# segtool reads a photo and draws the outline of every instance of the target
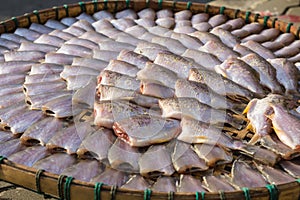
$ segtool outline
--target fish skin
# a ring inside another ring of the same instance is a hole
[[[24,84],[36,83],[47,82],[57,81],[61,80],[59,73],[55,73],[57,74],[38,74],[28,75],[25,77],[25,81]]]
[[[162,111],[162,117],[181,119],[183,116],[192,118],[201,121],[205,123],[216,124],[223,124],[225,123],[234,124],[232,117],[225,111],[215,109],[208,106],[199,102],[199,101],[193,98],[190,98],[183,97],[179,98],[173,98],[163,99],[159,100],[159,105]],[[198,114],[201,113],[200,115]]]
[[[211,167],[219,164],[231,163],[233,159],[233,156],[231,151],[228,151],[217,145],[201,144],[195,144],[193,148],[196,153],[201,159],[205,160],[206,164],[207,165]]]
[[[115,72],[126,75],[133,77],[135,77],[139,70],[136,66],[131,64],[124,61],[113,59],[112,61],[111,59],[105,70],[107,70]]]
[[[67,26],[68,27],[75,23],[75,22],[79,20],[73,17],[64,17],[66,18],[62,18],[60,22]]]
[[[274,52],[274,55],[278,58],[287,58],[292,57],[300,53],[300,51],[298,47],[294,47],[286,46]]]
[[[272,59],[277,57],[273,54],[273,52],[269,50],[260,44],[254,41],[250,40],[251,41],[248,41],[240,44],[248,48],[261,56],[262,58],[267,59]]]
[[[96,32],[103,34],[103,29],[115,29],[111,22],[110,23],[110,19],[101,19],[97,21],[92,24],[92,25],[94,28]],[[106,35],[105,33],[104,35]],[[107,37],[109,37],[108,35]]]
[[[51,151],[65,152],[71,155],[75,154],[83,140],[87,135],[95,131],[95,128],[90,125],[89,123],[85,122],[77,122],[76,124],[72,124],[68,127],[56,132],[56,134],[47,142],[46,147]]]
[[[12,132],[4,131],[0,131],[0,143],[1,143],[12,140],[14,138],[12,134],[10,133]]]
[[[185,52],[187,48],[177,40],[170,38],[162,37],[159,36],[152,38],[152,40],[153,43],[159,44],[168,48],[172,53],[180,55],[184,53]]]
[[[263,95],[265,94],[265,92],[260,84],[259,76],[258,76],[257,72],[253,70],[251,66],[241,60],[240,60],[236,58],[228,58],[220,65],[216,65],[215,67],[215,71],[220,74],[238,84],[242,86],[255,93]]]
[[[254,41],[258,43],[263,43],[267,41],[270,41],[267,36],[259,34],[254,34],[247,36],[240,41],[243,42],[243,43],[249,41]]]
[[[4,53],[4,58],[6,62],[13,61],[29,61],[34,62],[39,61],[43,59],[44,59],[46,53],[39,51],[35,51],[36,50],[32,51],[9,51]]]
[[[157,64],[155,64],[151,62],[147,62],[144,68],[137,73],[137,78],[140,80],[150,80],[154,82],[160,83],[165,86],[175,89],[175,85],[178,78],[176,73],[166,68]]]
[[[159,145],[156,145],[150,146],[146,152],[142,154],[138,162],[140,170],[140,174],[147,177],[148,176],[153,176],[160,175],[171,176],[175,171],[173,165],[169,148],[170,148],[163,144]],[[156,158],[160,158],[159,160]]]
[[[72,95],[66,95],[57,98],[49,102],[48,102],[42,106],[42,110],[44,114],[58,118],[62,118],[71,117],[76,115],[80,113],[84,107],[86,107],[87,106],[83,105],[78,106],[72,103]]]
[[[214,28],[209,32],[219,37],[224,44],[231,48],[233,48],[235,45],[240,43],[240,42],[239,38],[235,36],[229,31],[225,30],[221,28],[215,27],[217,28]]]
[[[60,77],[63,79],[67,80],[69,76],[75,76],[86,75],[95,76],[99,75],[100,71],[98,70],[87,67],[80,66],[74,65],[65,65],[63,71],[60,73]]]
[[[80,20],[76,21],[74,24],[73,23],[71,27],[77,27],[82,29],[82,31],[83,29],[85,33],[87,31],[91,31],[95,30],[91,23],[86,20],[78,19]]]
[[[174,138],[179,134],[181,130],[179,121],[170,119],[165,119],[163,118],[145,115],[140,115],[136,116],[133,116],[129,118],[114,122],[113,129],[115,133],[119,138],[127,143],[131,146],[136,147],[141,147],[148,146],[154,144],[158,144],[170,141]]]
[[[211,27],[215,27],[224,23],[227,21],[227,16],[222,14],[218,14],[216,15],[215,15],[211,17],[208,19],[208,23],[209,23],[213,26]]]
[[[221,64],[221,61],[215,56],[209,53],[195,50],[189,49],[188,49],[181,55],[184,57],[190,58],[194,60],[197,64],[202,66],[206,69],[209,70],[214,71],[214,67],[217,65]]]
[[[136,24],[145,28],[149,28],[155,26],[156,24],[154,20],[147,18],[139,18],[141,19],[134,20]],[[130,28],[130,27],[126,29],[125,32],[127,32],[126,30]]]
[[[43,119],[39,121],[38,121],[28,128],[22,135],[20,139],[21,143],[25,145],[29,145],[33,144],[38,143],[43,146],[45,146],[48,141],[56,134],[56,132],[61,130],[66,124],[61,120],[55,118],[49,117],[47,117]]]
[[[296,178],[299,178],[300,176],[300,168],[299,161],[296,159],[292,159],[294,160],[281,160],[279,163],[280,166],[289,174]]]
[[[273,108],[273,113],[267,116],[271,120],[274,130],[280,141],[288,146],[293,149],[299,149],[300,147],[300,127],[300,120],[296,117],[290,114],[280,105],[271,105],[272,110]]]
[[[90,49],[97,49],[99,48],[98,44],[89,40],[80,38],[73,38],[65,42],[65,44],[70,44],[82,46]]]
[[[42,146],[31,146],[33,147],[28,147],[22,151],[17,152],[9,156],[8,159],[13,162],[24,165],[30,167],[32,167],[34,163],[41,159],[45,158],[46,156],[50,155],[50,152],[48,152],[46,147]]]
[[[226,97],[218,94],[211,90],[207,85],[200,83],[186,80],[182,79],[178,79],[176,82],[175,87],[175,93],[176,97],[188,97],[197,99],[200,102],[210,106],[217,109],[226,109],[233,110],[233,111],[238,109],[238,107],[243,107],[242,105],[240,106],[234,104],[234,102],[229,99],[226,99]]]
[[[27,107],[24,101],[22,100],[20,101],[15,103],[11,105],[0,109],[0,125],[1,127],[5,126],[7,120],[12,117],[20,114],[21,113],[25,112],[27,109]]]
[[[156,18],[156,12],[151,8],[145,8],[143,9],[137,13],[137,14],[139,18],[147,18],[153,20]]]
[[[110,165],[111,168],[125,172],[135,173],[139,172],[139,168],[138,161],[141,157],[141,153],[139,152],[138,148],[130,146],[130,145],[118,138],[117,138],[114,143],[110,148],[108,151],[108,158]]]
[[[60,38],[65,41],[66,41],[74,37],[75,37],[75,36],[69,33],[61,31],[62,30],[55,30],[50,33],[49,34],[49,35],[54,36]]]
[[[18,93],[13,93],[0,96],[1,101],[0,104],[0,108],[4,108],[9,106],[15,104],[15,102],[19,102],[23,100],[24,100],[24,94],[21,92],[16,92]]]
[[[16,116],[13,116],[8,119],[5,121],[6,125],[5,125],[4,129],[7,130],[9,129],[13,134],[17,134],[25,132],[31,125],[40,120],[44,118],[42,112],[38,111],[27,110],[27,111]]]
[[[120,187],[125,183],[126,183],[129,178],[127,174],[121,171],[112,169],[110,168],[106,168],[103,172],[96,176],[91,179],[90,182],[94,183],[98,182],[102,182],[107,185],[114,185]]]
[[[158,18],[173,17],[173,12],[169,9],[162,9],[156,12],[156,17]]]
[[[147,29],[140,25],[137,25],[130,27],[125,30],[125,32],[137,38],[141,39],[140,36],[141,36],[146,33],[147,33],[151,34],[147,31]]]
[[[292,182],[295,180],[294,177],[293,177],[286,173],[282,170],[278,169],[265,165],[258,165],[257,163],[256,167],[264,176],[270,184],[274,184],[278,185]]]
[[[125,32],[119,34],[115,37],[117,37],[116,40],[118,42],[131,44],[130,45],[136,46],[141,40],[127,33],[123,33]]]
[[[203,46],[198,50],[213,54],[214,55],[221,61],[223,62],[230,57],[235,58],[239,57],[238,53],[237,53],[230,48],[226,46],[226,45],[221,42],[211,41],[207,41],[204,46]]]
[[[112,19],[114,18],[113,14],[109,12],[106,10],[100,10],[102,11],[95,12],[93,15],[94,18],[98,21],[102,20],[103,19]]]
[[[97,31],[100,33],[110,38],[112,40],[106,40],[112,43],[115,42],[116,39],[118,35],[119,34],[123,33],[123,32],[113,27],[112,28],[108,28],[104,29],[103,28]],[[108,46],[107,44],[106,46]]]
[[[27,84],[27,83],[23,85],[24,89],[24,92],[26,96],[36,95],[39,94],[43,94],[51,92],[55,92],[59,90],[64,90],[66,87],[66,83],[63,81],[53,81],[51,82],[30,83]]]
[[[29,29],[37,32],[43,34],[49,34],[52,30],[53,32],[53,28],[51,28],[42,24],[35,23],[31,23],[30,27],[29,28]]]
[[[204,160],[200,158],[199,157],[193,150],[191,145],[180,141],[176,140],[174,150],[171,156],[174,168],[179,174],[189,172],[191,173],[199,171],[204,171],[208,169],[208,166],[206,165]]]
[[[128,101],[144,107],[150,108],[155,106],[158,105],[158,98],[152,97],[153,96],[148,96],[141,94],[137,91],[124,89],[112,86],[98,85],[97,90],[98,96],[100,97],[99,100],[101,101],[116,100],[120,100],[120,99]]]
[[[188,143],[197,144],[201,143],[213,145],[218,144],[216,145],[222,146],[225,148],[230,148],[234,149],[235,147],[234,140],[220,129],[216,127],[190,118],[184,117],[182,117],[181,122],[181,126],[182,130],[177,139],[178,140]]]
[[[57,47],[61,47],[65,41],[65,40],[62,39],[56,36],[45,34],[42,35],[34,41],[34,43],[39,44],[51,44],[51,46]]]
[[[292,57],[288,58],[289,61],[294,63],[299,62],[300,62],[300,53],[298,53],[298,54]]]
[[[74,58],[72,64],[72,66],[76,65],[79,66],[91,68],[96,70],[101,71],[107,66],[108,62],[103,61],[98,59],[88,58]]]
[[[174,97],[174,89],[171,88],[163,85],[154,81],[141,81],[140,92],[144,95],[150,96],[158,98],[169,98]]]
[[[106,50],[119,52],[123,50],[123,49],[132,50],[132,52],[135,48],[136,47],[127,43],[112,41],[105,41],[99,44],[100,48],[100,50]]]
[[[111,23],[114,27],[115,28],[119,30],[124,31],[128,28],[133,26],[136,25],[136,24],[133,19],[127,18],[122,18],[118,19],[113,19],[110,21]]]
[[[257,22],[253,22],[255,23],[246,24],[246,25],[242,27],[242,29],[250,33],[251,34],[257,34],[261,32],[264,28],[265,27],[261,24]]]
[[[298,86],[297,75],[298,71],[296,67],[293,63],[288,61],[287,59],[282,58],[278,58],[276,59],[268,59],[267,61],[275,68],[276,72],[276,77],[279,83],[284,86],[286,95],[287,94],[297,94],[298,92],[297,90]]]
[[[241,28],[245,25],[245,21],[244,20],[240,18],[235,18],[237,19],[231,19],[226,22],[226,24],[232,25],[231,26],[231,31]]]
[[[95,102],[94,107],[95,117],[94,124],[100,126],[102,126],[108,128],[112,128],[114,122],[117,121],[131,117],[137,115],[146,114],[156,116],[160,116],[161,114],[160,112],[154,109],[150,109],[139,106],[123,100],[116,100],[114,101],[107,101]]]
[[[225,96],[240,96],[250,100],[254,95],[252,92],[228,79],[226,79],[220,75],[216,73],[199,69],[193,68],[192,68],[189,73],[188,81],[193,81],[205,84],[218,94]]]
[[[133,19],[137,19],[137,17],[138,17],[136,12],[134,10],[130,9],[125,9],[121,11],[120,11],[115,14],[115,16],[117,19],[126,18]]]
[[[191,11],[189,10],[181,10],[183,11],[179,11],[175,13],[174,12],[174,17],[176,21],[185,20],[190,20],[190,19],[192,16],[193,15]]]
[[[29,105],[29,108],[32,110],[41,110],[44,105],[49,102],[57,98],[68,95],[71,95],[71,92],[69,91],[64,90],[60,91],[57,91],[46,93],[39,94],[26,96],[25,99],[27,105]]]
[[[80,160],[79,162],[74,165],[67,168],[62,171],[61,174],[68,176],[73,177],[78,180],[88,182],[94,177],[99,174],[102,173],[102,164],[95,160]]]
[[[63,65],[56,64],[50,63],[41,63],[39,64],[35,64],[31,66],[31,69],[29,75],[42,74],[48,74],[46,75],[52,74],[56,74],[62,72],[63,68]]]
[[[102,34],[95,31],[88,31],[86,32],[78,38],[88,40],[94,43],[100,43],[107,40],[109,40],[111,39],[106,36]]]
[[[165,28],[169,29],[174,27],[175,23],[175,19],[171,17],[167,17],[165,18],[157,18],[155,21],[156,24],[164,28]]]
[[[216,42],[220,42],[221,44],[221,42],[220,38],[213,34],[208,32],[202,31],[196,31],[196,32],[189,34],[191,36],[197,38],[204,44],[205,44],[210,41]]]
[[[163,177],[159,177],[156,182],[152,185],[151,190],[157,192],[176,192],[176,183],[174,177],[162,176]]]
[[[139,54],[132,51],[127,50],[123,49],[119,54],[117,58],[117,60],[120,60],[126,62],[135,66],[139,68],[139,69],[143,69],[144,68],[146,64],[149,60],[148,58],[144,56]]]
[[[209,29],[210,31],[213,27],[207,22],[199,22],[201,23],[193,24],[193,29],[194,27],[197,31],[204,32],[209,32]]]
[[[246,162],[238,160],[237,160],[235,161],[234,161],[231,172],[232,180],[233,183],[240,188],[245,187],[251,188],[260,187],[265,187],[265,186],[267,183],[261,174],[257,171],[251,168]]]
[[[35,64],[36,64],[36,62],[31,60],[27,60],[29,61],[8,61],[1,63],[0,64],[0,74],[12,74],[9,76],[13,77],[13,73],[14,74],[18,75],[16,74],[28,73],[26,72],[30,71],[32,65]],[[5,77],[1,78],[1,85],[2,83],[2,79]]]
[[[6,39],[10,41],[15,42],[20,44],[22,42],[30,41],[28,40],[24,37],[21,36],[14,33],[2,33],[0,37],[4,39]]]
[[[185,79],[188,77],[190,69],[195,68],[203,69],[203,67],[185,58],[172,53],[170,53],[164,52],[166,53],[160,52],[162,53],[158,53],[157,57],[155,58],[154,63],[162,66],[176,73],[179,78]],[[170,87],[172,86],[166,85]]]
[[[16,34],[25,38],[28,40],[33,41],[37,39],[41,34],[41,33],[36,32],[36,31],[25,28],[17,28],[14,33],[15,34]]]
[[[18,138],[17,139],[13,139],[5,142],[0,143],[0,154],[5,157],[8,157],[13,154],[17,152],[21,151],[25,149],[25,145],[24,147],[20,142]]]
[[[78,16],[75,18],[79,20],[84,20],[91,24],[95,22],[96,20],[90,15],[85,12],[82,13]]]
[[[86,47],[81,46],[73,44],[67,44],[65,43],[58,49],[56,53],[60,53],[70,55],[81,57],[92,57],[93,53],[94,52],[90,49]]]
[[[119,52],[115,51],[106,50],[102,50],[95,49],[93,50],[93,54],[92,58],[94,59],[98,59],[103,61],[108,62],[112,59],[116,59],[119,54]]]
[[[51,52],[52,53],[47,53],[45,56],[45,63],[59,64],[62,65],[71,65],[73,61],[74,58],[79,57],[77,56],[61,53],[57,53]]]
[[[5,87],[7,85],[19,85],[23,83],[25,79],[25,74],[12,73],[8,72],[10,73],[6,73],[0,74],[0,83],[1,87]]]
[[[205,13],[197,13],[199,14],[194,14],[191,19],[192,24],[197,24],[203,22],[207,22],[209,18],[209,14]]]
[[[63,32],[73,35],[73,37],[78,37],[82,35],[87,31],[77,26],[71,26],[69,27],[68,28],[63,30]]]
[[[36,162],[32,167],[36,169],[43,169],[48,172],[55,174],[61,174],[63,170],[75,164],[76,160],[75,156],[66,154],[64,153],[56,153],[51,155]]]
[[[44,25],[48,27],[53,29],[62,30],[66,28],[67,28],[67,26],[60,22],[56,20],[52,19],[48,19],[46,23]]]
[[[139,90],[140,86],[140,81],[132,77],[115,72],[105,70],[103,71],[102,71],[98,77],[98,84],[106,85],[111,86],[117,87],[129,90]]]
[[[253,54],[257,54],[245,46],[238,44],[236,44],[233,48],[234,51],[238,52],[241,56],[245,56],[252,53],[252,54],[255,53]]]
[[[0,38],[0,45],[7,48],[11,50],[16,49],[18,49],[20,45],[19,43],[3,38]]]
[[[175,32],[171,34],[171,38],[175,39],[179,41],[186,47],[189,49],[191,49],[196,50],[202,46],[203,46],[203,44],[199,39],[195,38],[194,38],[191,36],[185,34],[177,33],[175,33]]]
[[[87,135],[83,140],[79,147],[77,151],[78,156],[82,158],[94,158],[105,164],[109,164],[108,159],[108,151],[114,142],[115,142],[116,138],[111,129],[101,128],[100,129]]]
[[[200,192],[204,192],[206,191],[203,187],[201,183],[200,179],[197,178],[192,176],[193,175],[185,175],[181,174],[180,176],[179,183],[177,187],[177,192],[191,193],[195,191]]]
[[[134,190],[145,190],[150,187],[150,185],[147,180],[142,177],[143,176],[137,175],[133,175],[125,184],[120,187],[121,188],[129,189]]]
[[[229,191],[233,191],[237,190],[229,183],[229,181],[224,178],[220,176],[215,176],[211,175],[209,176],[204,176],[203,179],[203,183],[209,192]]]

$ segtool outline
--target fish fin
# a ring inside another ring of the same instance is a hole
[[[257,101],[257,98],[254,102],[254,100],[252,100],[248,103],[246,107],[242,113],[243,114],[249,113],[247,112],[251,109],[249,108],[254,105]]]

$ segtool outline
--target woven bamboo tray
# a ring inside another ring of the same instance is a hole
[[[287,184],[277,185],[268,185],[262,188],[247,189],[231,192],[207,193],[172,193],[152,192],[151,190],[137,191],[117,188],[99,184],[95,184],[74,180],[70,177],[60,176],[14,163],[0,156],[0,179],[38,192],[44,194],[59,198],[76,200],[87,199],[114,199],[118,200],[159,199],[178,199],[182,200],[203,199],[263,199],[298,199],[300,195],[300,179]],[[300,36],[300,28],[295,26],[291,23],[286,23],[268,16],[262,17],[254,13],[221,7],[217,7],[198,3],[169,1],[151,1],[147,0],[143,1],[139,1],[121,0],[117,1],[111,0],[105,1],[81,2],[77,4],[66,5],[38,11],[34,11],[28,14],[10,19],[0,23],[0,33],[12,32],[19,27],[29,27],[31,23],[38,23],[43,24],[49,19],[61,19],[65,17],[74,17],[84,12],[91,14],[101,10],[107,10],[113,13],[128,8],[138,11],[148,7],[157,10],[168,8],[175,12],[187,9],[191,10],[193,14],[206,12],[213,16],[220,13],[232,18],[242,18],[246,23],[257,22],[264,25],[267,28],[275,28],[283,32],[289,32],[295,35],[298,40]]]

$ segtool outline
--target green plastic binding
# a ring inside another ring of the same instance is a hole
[[[270,17],[271,16],[264,16],[264,22],[263,23],[264,27],[267,27],[267,23]]]
[[[37,193],[42,194],[44,193],[41,191],[40,184],[40,178],[41,174],[46,170],[40,169],[36,172],[35,176],[36,182],[36,187]]]
[[[69,9],[67,4],[64,4],[63,7],[65,8],[66,16],[67,17],[69,17],[69,10],[67,9]]]
[[[187,2],[187,10],[190,10],[191,6],[192,6],[192,2],[188,1],[190,2]]]
[[[144,190],[144,200],[150,200],[151,198],[151,193],[152,193],[151,189],[147,188],[148,189]]]
[[[34,10],[33,12],[36,16],[39,24],[41,24],[40,16],[39,15],[39,11],[38,10]]]
[[[71,183],[74,178],[72,177],[67,177],[66,180],[64,188],[64,196],[65,200],[70,200],[70,189]]]
[[[14,23],[16,28],[17,28],[19,24],[18,25],[18,21],[16,17],[13,17],[11,18]]]
[[[63,179],[67,177],[68,176],[62,175],[60,175],[58,179],[58,191],[59,199],[63,199],[63,189],[62,191],[63,186],[62,188]]]
[[[126,0],[126,8],[129,8],[130,4],[130,0]]]
[[[251,14],[251,12],[250,11],[246,11],[245,18],[246,25],[248,22],[249,24],[249,18]]]
[[[101,190],[103,183],[101,182],[99,183],[98,181],[95,185],[94,192],[94,200],[101,200]]]
[[[224,14],[224,12],[226,8],[227,7],[223,6],[221,7],[220,8],[220,14]]]
[[[245,187],[242,188],[242,189],[244,193],[245,199],[246,200],[251,200],[250,195],[249,188]]]
[[[278,191],[276,185],[272,184],[270,185],[266,185],[267,190],[268,189],[270,196],[270,200],[277,200],[278,198]]]
[[[240,9],[236,9],[234,15],[235,20],[236,19],[238,15],[238,14],[240,11]]]
[[[161,10],[162,8],[162,4],[163,0],[158,0],[158,9]]]
[[[86,12],[85,2],[78,2],[79,5],[81,9],[81,12]]]
[[[260,14],[258,13],[255,14],[254,22],[257,22],[259,17],[260,17]]]
[[[292,25],[294,24],[290,22],[290,24],[289,22],[286,28],[286,33],[289,33]]]

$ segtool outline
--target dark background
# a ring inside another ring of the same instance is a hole
[[[67,4],[78,3],[80,0],[4,0],[0,0],[0,21],[6,19],[10,18],[14,16],[17,16],[32,12],[34,10],[38,10],[43,9],[50,8],[54,6],[60,6],[64,4]],[[191,1],[205,3],[210,1],[212,0],[193,0]],[[86,0],[82,0],[80,1],[88,1]]]

